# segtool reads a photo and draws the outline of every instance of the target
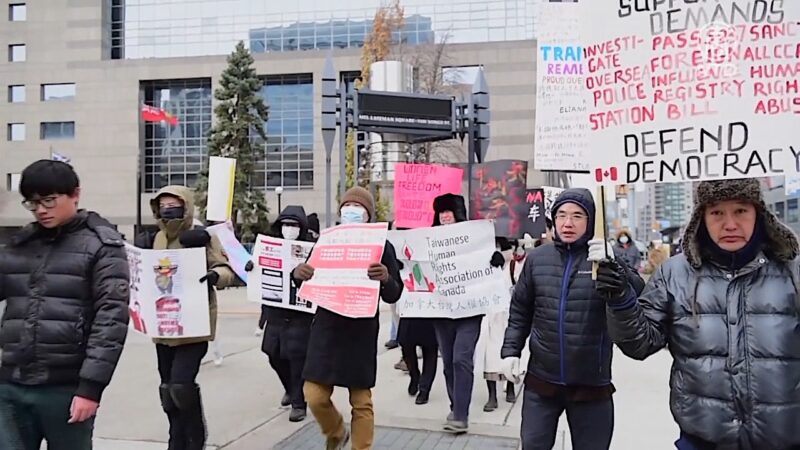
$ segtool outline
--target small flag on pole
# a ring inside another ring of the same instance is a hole
[[[149,122],[166,122],[173,126],[178,124],[178,118],[172,114],[163,109],[152,106],[146,105],[142,105],[141,111],[141,115],[143,120]]]
[[[67,156],[51,150],[51,160],[56,161],[63,162],[69,164],[72,160]]]

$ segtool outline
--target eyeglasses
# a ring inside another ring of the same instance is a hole
[[[46,209],[51,209],[55,207],[59,196],[49,196],[38,199],[26,200],[21,202],[22,206],[26,209],[30,211],[36,211],[40,205]]]
[[[555,219],[563,222],[569,219],[574,223],[578,223],[586,221],[589,217],[587,215],[579,213],[572,214],[562,213],[557,213]]]

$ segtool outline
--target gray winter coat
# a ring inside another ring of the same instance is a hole
[[[716,444],[719,449],[757,449],[784,450],[800,445],[800,312],[797,305],[797,239],[761,205],[759,209],[764,218],[768,238],[761,254],[734,274],[702,257],[697,242],[697,230],[702,217],[702,208],[698,208],[686,231],[683,254],[672,257],[658,269],[637,302],[626,308],[608,308],[609,330],[615,343],[629,358],[644,359],[667,346],[674,359],[670,379],[670,405],[673,416],[683,432]]]

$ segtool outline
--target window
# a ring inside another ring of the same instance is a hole
[[[281,187],[288,189],[313,188],[314,169],[313,152],[313,83],[311,74],[266,76],[261,92],[270,110],[269,118],[265,125],[267,139],[265,143],[258,135],[253,138],[256,145],[263,146],[265,153],[257,163],[254,184],[270,189]]]
[[[41,84],[41,101],[52,101],[71,100],[75,98],[76,90],[76,85],[73,83],[61,83],[57,84]]]
[[[26,21],[27,18],[26,15],[27,12],[25,3],[21,3],[17,4],[9,4],[9,21],[15,22],[19,22]]]
[[[26,128],[24,123],[9,123],[7,126],[7,141],[24,141],[25,139]]]
[[[800,210],[798,210],[798,199],[788,199],[787,204],[787,221],[791,223],[795,223],[800,221]]]
[[[9,62],[22,62],[26,61],[26,48],[25,44],[13,44],[8,46],[8,58]]]
[[[12,192],[19,192],[19,186],[21,179],[21,173],[7,173],[7,191]]]
[[[25,85],[9,85],[8,88],[8,103],[20,103],[25,102],[26,97],[25,94]]]
[[[145,192],[155,192],[164,186],[175,184],[193,187],[203,166],[207,153],[208,132],[212,123],[212,87],[210,78],[202,79],[143,81],[140,86],[144,94],[144,103],[163,109],[179,118],[179,124],[173,127],[166,122],[145,122]]]
[[[124,38],[125,16],[125,9],[124,0],[112,0],[111,4],[110,19],[110,27],[107,27],[111,34],[111,38],[110,55],[111,59],[122,59],[124,56]]]
[[[784,202],[777,202],[775,205],[775,214],[778,219],[783,220],[784,220],[785,214],[784,206]]]
[[[42,122],[41,125],[40,135],[41,139],[45,140],[68,139],[74,139],[75,135],[75,122]]]

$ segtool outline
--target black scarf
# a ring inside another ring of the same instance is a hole
[[[739,270],[756,258],[766,241],[765,228],[761,214],[757,218],[752,236],[746,245],[740,250],[733,252],[727,251],[721,248],[712,240],[704,223],[701,223],[698,232],[698,237],[702,254],[712,261],[725,269],[735,271]]]

